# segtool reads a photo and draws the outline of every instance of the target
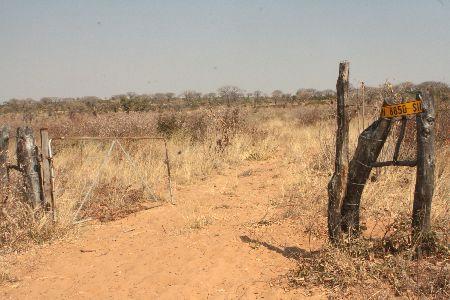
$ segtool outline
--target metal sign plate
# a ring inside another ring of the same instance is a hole
[[[406,116],[410,115],[414,115],[422,112],[422,102],[419,100],[414,100],[416,101],[412,101],[394,105],[388,105],[382,106],[381,111],[381,117],[384,118],[392,118]]]

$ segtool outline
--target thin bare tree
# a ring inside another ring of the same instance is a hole
[[[224,86],[218,89],[218,93],[220,97],[226,101],[227,105],[227,106],[231,106],[231,102],[235,102],[240,98],[243,96],[244,91],[238,87],[229,85],[230,86]]]

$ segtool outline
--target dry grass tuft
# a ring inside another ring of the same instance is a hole
[[[80,219],[95,219],[103,222],[107,222],[117,220],[139,211],[147,209],[150,205],[149,200],[146,200],[144,189],[131,189],[129,186],[123,189],[113,186],[102,184],[104,185],[98,187],[99,192],[96,198],[91,201],[85,206],[84,206],[80,215]]]
[[[10,273],[3,270],[1,270],[0,273],[0,285],[4,283],[14,283],[18,281],[17,277],[14,276],[10,274]]]
[[[54,224],[50,216],[44,213],[40,210],[34,210],[27,204],[19,200],[14,201],[10,200],[0,206],[0,254],[3,253],[15,252],[27,249],[31,244],[41,244],[64,236],[68,229],[62,224]]]
[[[412,259],[415,253],[413,246],[402,238],[398,240],[399,236],[403,237],[409,235],[400,228],[390,236],[376,239],[363,237],[353,241],[339,248],[327,246],[309,255],[298,258],[298,269],[292,272],[288,276],[291,286],[300,286],[310,288],[322,285],[329,289],[330,293],[340,297],[358,294],[363,298],[378,295],[377,297],[387,297],[391,295],[407,297],[417,297],[448,298],[450,294],[450,270],[448,262],[449,250],[442,246],[436,249],[435,255],[423,260],[416,260]]]
[[[213,219],[209,216],[206,216],[202,215],[201,216],[197,216],[190,222],[189,227],[191,229],[195,229],[197,230],[202,229],[212,224],[213,223]]]

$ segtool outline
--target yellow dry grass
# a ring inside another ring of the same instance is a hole
[[[334,150],[335,122],[330,115],[325,114],[316,121],[305,121],[312,114],[330,109],[312,106],[293,109],[274,109],[257,111],[241,108],[239,112],[210,112],[202,111],[189,113],[193,121],[183,121],[177,118],[156,120],[153,114],[148,118],[154,118],[145,125],[140,118],[137,127],[154,130],[150,134],[165,134],[168,139],[169,154],[174,185],[181,185],[194,182],[222,169],[249,160],[263,160],[274,158],[289,168],[291,174],[284,179],[283,198],[275,200],[280,212],[279,218],[292,218],[298,221],[309,235],[321,240],[326,240],[326,230],[327,184],[334,168]],[[158,200],[169,201],[164,148],[160,141],[121,141],[126,153],[116,144],[107,163],[101,165],[112,142],[82,142],[60,141],[55,144],[57,223],[53,225],[48,216],[36,213],[20,201],[2,206],[1,245],[4,252],[26,249],[30,244],[44,242],[77,230],[74,220],[90,218],[106,221],[121,217],[147,207],[154,194]],[[390,168],[382,172],[375,180],[368,183],[363,193],[361,212],[366,238],[392,237],[405,228],[395,227],[399,222],[409,224],[415,181],[415,168]],[[321,284],[334,288],[346,289],[349,285],[364,282],[364,277],[347,265],[356,264],[351,253],[336,251],[334,255],[327,250],[315,260],[326,265],[322,272],[338,267],[350,273],[331,274],[331,279],[324,279],[315,263],[294,276],[293,281],[300,285],[308,274],[317,279],[313,284]],[[448,147],[444,144],[437,151],[436,189],[433,204],[432,220],[436,234],[445,246],[449,243],[449,187],[448,182],[450,174]],[[184,210],[187,228],[194,229],[202,228],[214,222],[214,218],[201,211],[198,203],[190,203]],[[350,127],[351,152],[356,146],[359,125],[354,119]],[[76,211],[85,198],[90,186],[94,186],[78,217]],[[411,295],[432,295],[434,291],[422,290]],[[108,132],[118,132],[111,124],[119,123],[112,120],[108,124]],[[233,193],[233,179],[228,188],[224,193]],[[410,295],[403,290],[394,284],[400,295]],[[402,274],[386,274],[399,281]],[[96,126],[103,126],[107,120],[101,119]],[[369,268],[365,274],[370,277],[374,269]],[[90,128],[95,128],[93,120],[89,119]],[[390,258],[382,258],[382,262],[391,262]],[[359,263],[366,260],[357,255]],[[131,157],[133,164],[127,159],[127,153]],[[401,267],[401,262],[391,266]],[[449,288],[446,281],[443,288]],[[383,277],[377,273],[376,278]],[[366,250],[371,248],[365,244]]]

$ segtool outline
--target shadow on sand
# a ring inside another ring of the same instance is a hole
[[[302,249],[298,247],[287,247],[281,248],[270,244],[266,242],[258,241],[260,240],[253,239],[247,236],[240,236],[241,241],[248,244],[254,244],[258,245],[263,246],[269,250],[273,251],[282,255],[287,258],[292,259],[297,259],[301,257],[310,257],[317,251],[310,252],[306,250]]]

